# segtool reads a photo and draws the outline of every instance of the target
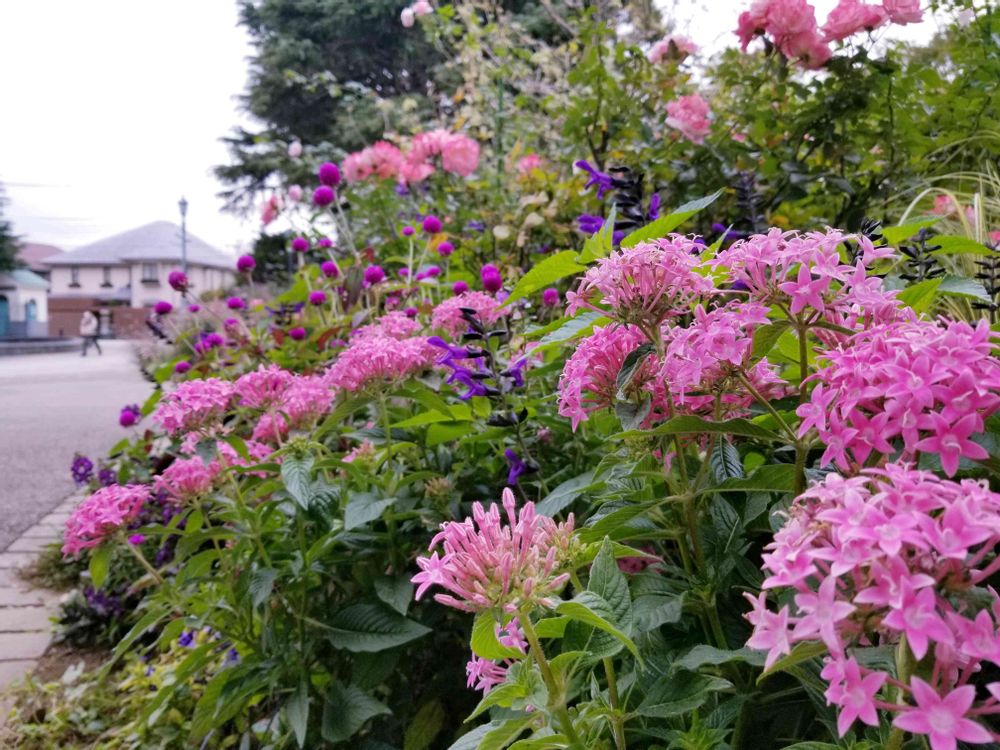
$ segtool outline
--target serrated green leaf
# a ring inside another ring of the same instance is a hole
[[[618,398],[622,400],[626,399],[624,391],[631,382],[644,361],[655,351],[654,345],[650,343],[645,343],[635,348],[626,356],[616,377],[616,386],[618,394]]]
[[[601,313],[594,311],[586,311],[565,322],[562,326],[547,334],[539,341],[539,345],[533,351],[539,351],[590,333],[595,326],[606,324],[610,320]]]
[[[716,482],[721,483],[733,479],[740,479],[745,476],[741,457],[737,450],[725,437],[720,435],[715,440],[710,458],[710,466]]]
[[[794,489],[796,468],[790,464],[774,464],[760,467],[746,478],[729,480],[707,491],[713,492],[726,491],[764,491],[789,492]]]
[[[339,681],[332,681],[327,690],[327,697],[324,703],[321,731],[323,738],[329,742],[342,742],[351,738],[363,727],[365,723],[376,716],[390,714],[389,708],[359,688],[355,685],[345,685]]]
[[[716,666],[727,663],[734,662],[746,663],[755,666],[764,666],[764,656],[761,652],[746,648],[735,650],[724,650],[705,644],[701,644],[694,647],[671,665],[671,669],[695,671],[706,665]]]
[[[967,254],[985,256],[993,255],[994,251],[982,244],[970,238],[964,236],[942,235],[933,237],[933,245],[940,245],[939,249],[932,251],[932,255],[952,255]]]
[[[413,598],[413,585],[410,581],[408,575],[393,577],[386,576],[375,579],[374,588],[379,599],[404,616]]]
[[[287,455],[281,465],[281,475],[285,488],[296,503],[302,508],[308,508],[311,502],[312,490],[311,473],[314,461],[313,457],[309,455],[303,456],[295,456]]]
[[[268,600],[273,590],[274,583],[279,572],[271,568],[261,568],[253,571],[248,587],[252,602],[254,607],[259,607]]]
[[[777,321],[770,324],[758,327],[753,333],[751,358],[756,360],[767,355],[773,348],[775,344],[784,331],[788,329],[789,325],[788,321]]]
[[[781,437],[776,433],[748,420],[739,418],[715,422],[691,415],[682,415],[669,420],[649,430],[631,430],[616,434],[613,438],[618,439],[642,437],[654,437],[668,435],[695,434],[724,434],[735,435],[773,441],[780,441]]]
[[[881,232],[887,244],[894,246],[918,234],[921,229],[929,227],[940,221],[936,218],[929,218],[923,220],[902,225],[882,228]]]
[[[613,620],[614,613],[610,605],[600,596],[590,591],[582,591],[573,600],[562,602],[556,607],[556,612],[573,620],[598,629],[611,635],[620,641],[641,664],[641,658],[637,649],[631,638],[617,626]]]
[[[537,505],[536,510],[537,514],[552,517],[570,505],[589,487],[593,484],[594,472],[591,470],[563,482],[555,488]]]
[[[563,278],[574,275],[586,270],[586,266],[579,264],[576,260],[577,254],[573,251],[568,250],[551,255],[532,267],[516,284],[510,295],[504,303],[505,306],[536,292]]]
[[[610,214],[604,222],[600,230],[587,239],[581,252],[576,258],[577,263],[587,264],[609,255],[613,248],[613,235],[616,216],[616,210],[613,205]]]
[[[649,414],[652,407],[651,397],[647,395],[637,404],[630,401],[619,400],[615,403],[614,408],[615,415],[619,420],[621,426],[624,431],[637,431],[639,427]]]
[[[790,653],[782,657],[763,672],[757,679],[757,685],[771,675],[786,671],[802,662],[815,658],[827,652],[827,648],[824,643],[817,641],[805,641],[797,644],[793,647]]]
[[[308,729],[309,705],[309,691],[307,681],[303,678],[295,692],[289,697],[285,704],[285,715],[294,734],[299,748],[304,747]]]
[[[988,293],[981,282],[972,279],[950,276],[944,276],[938,289],[938,294],[947,294],[955,296],[968,297],[987,302],[991,302],[992,298]]]
[[[431,630],[425,626],[404,617],[380,603],[366,603],[362,602],[350,605],[336,612],[329,619],[330,629],[328,633],[328,639],[334,647],[354,652],[376,652],[402,645],[425,635]]]
[[[905,288],[897,295],[897,299],[918,313],[929,311],[932,306],[938,290],[943,280],[942,277],[923,281]]]
[[[344,529],[350,530],[360,527],[381,517],[382,513],[397,502],[397,498],[393,497],[385,498],[379,496],[372,492],[359,492],[351,495],[346,506],[344,516]]]
[[[433,742],[443,727],[447,714],[439,699],[433,699],[422,706],[410,721],[404,736],[403,750],[426,750]]]
[[[587,590],[597,595],[607,602],[614,616],[613,622],[626,634],[630,633],[632,624],[632,604],[627,579],[617,564],[613,544],[606,536],[591,567]]]

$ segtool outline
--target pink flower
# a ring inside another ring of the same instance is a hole
[[[638,244],[630,248],[623,248],[600,260],[586,272],[576,291],[567,293],[567,314],[572,315],[584,307],[606,313],[599,305],[610,307],[616,320],[649,328],[658,327],[664,319],[689,313],[696,302],[709,296],[715,291],[712,281],[698,272],[700,246],[689,237],[673,234],[666,238]]]
[[[923,19],[923,11],[920,6],[920,0],[883,0],[883,7],[889,18],[892,23],[904,25],[911,23],[920,23]]]
[[[447,299],[435,307],[432,313],[431,324],[432,328],[446,332],[452,339],[456,339],[468,329],[468,323],[462,315],[462,308],[470,308],[476,311],[476,315],[487,325],[494,323],[507,312],[493,296],[482,292],[474,291],[467,291]]]
[[[894,721],[892,725],[913,733],[927,735],[932,750],[956,750],[958,740],[974,743],[989,743],[994,738],[982,725],[965,717],[975,699],[975,688],[969,684],[951,691],[943,698],[927,683],[917,676],[911,679],[911,686],[917,707],[901,714]]]
[[[96,547],[103,543],[110,535],[136,518],[150,495],[149,487],[144,485],[130,485],[122,486],[117,484],[102,488],[91,495],[76,507],[66,523],[62,551],[65,556],[78,555],[82,550]]]
[[[356,182],[374,176],[380,179],[396,179],[403,162],[403,155],[397,147],[385,141],[379,141],[360,151],[349,154],[342,163],[342,171],[344,179],[348,182]]]
[[[953,198],[950,195],[942,194],[935,196],[932,211],[933,214],[940,216],[946,216],[955,212],[957,207]]]
[[[201,457],[196,456],[188,459],[177,459],[155,479],[154,486],[157,491],[163,491],[170,497],[179,502],[191,501],[210,492],[221,468],[217,461],[213,461],[210,465],[206,465]]]
[[[228,409],[233,396],[233,387],[232,383],[215,378],[194,379],[183,382],[172,392],[162,398],[152,418],[170,435],[210,428],[219,423]]]
[[[831,682],[824,695],[828,701],[840,708],[837,725],[839,737],[843,737],[855,721],[860,718],[866,725],[873,726],[879,725],[875,702],[875,696],[889,677],[883,672],[873,672],[862,677],[860,666],[853,657],[841,661],[831,660],[820,675]]]
[[[281,402],[285,393],[291,385],[295,376],[290,372],[273,364],[268,366],[260,365],[256,371],[252,371],[242,376],[235,381],[234,390],[238,405],[258,409],[268,409]]]
[[[517,167],[518,175],[523,178],[530,176],[533,171],[542,167],[543,161],[541,157],[537,154],[532,153],[521,157],[517,163]]]
[[[323,377],[328,385],[348,391],[355,392],[373,386],[391,386],[430,367],[436,355],[436,350],[422,338],[395,339],[380,333],[352,339]]]
[[[698,45],[685,36],[678,35],[671,37],[665,37],[655,43],[647,52],[647,59],[654,64],[658,63],[664,59],[671,59],[682,60],[689,55],[694,54],[699,50]]]
[[[699,94],[693,94],[680,97],[668,103],[666,125],[679,131],[685,138],[698,145],[704,144],[704,140],[710,129],[711,123],[709,119],[710,109],[708,104]]]
[[[480,152],[479,144],[470,137],[460,134],[454,134],[446,143],[441,154],[442,168],[446,171],[466,177],[474,172],[478,164]]]
[[[276,218],[282,207],[280,198],[276,195],[273,195],[262,205],[260,214],[261,222],[265,226],[269,224]]]
[[[826,41],[840,41],[861,31],[872,31],[887,21],[888,16],[883,8],[875,5],[871,5],[854,0],[840,0],[837,6],[831,11],[823,28]]]
[[[417,0],[411,5],[414,15],[418,17],[434,13],[433,12],[433,8],[427,0]]]
[[[415,14],[411,6],[402,10],[400,16],[402,25],[406,28],[410,28],[414,25],[415,19]]]
[[[549,517],[536,515],[534,503],[528,502],[517,512],[513,492],[508,488],[502,492],[502,503],[508,523],[504,525],[499,506],[492,504],[487,511],[478,501],[473,507],[473,518],[460,522],[445,522],[430,544],[431,551],[440,544],[445,555],[418,558],[417,563],[421,570],[410,580],[418,585],[417,598],[421,597],[432,584],[443,588],[449,593],[434,595],[437,602],[468,612],[477,612],[496,607],[513,614],[527,601],[548,607],[554,605],[553,597],[569,578],[568,573],[559,573],[559,567],[567,557],[572,540],[573,516],[559,524]]]
[[[612,326],[596,327],[591,335],[580,341],[575,351],[566,362],[559,380],[559,415],[570,418],[573,431],[594,411],[612,407],[616,401],[617,387],[616,378],[626,357],[636,348],[648,340],[635,326]],[[648,360],[632,382],[640,389],[653,377],[654,364]]]
[[[289,144],[287,151],[289,157],[293,158],[297,158],[301,155],[303,151],[303,147],[300,141],[296,140]]]
[[[749,594],[743,595],[754,605],[754,611],[746,617],[755,625],[753,634],[747,642],[747,647],[769,651],[765,661],[765,669],[769,668],[782,656],[786,655],[791,652],[790,636],[788,627],[789,621],[789,607],[783,607],[776,613],[769,612],[763,603],[765,594],[761,593],[756,600]]]
[[[288,188],[287,195],[290,202],[297,202],[301,200],[303,196],[303,190],[301,186],[297,185],[292,185]]]

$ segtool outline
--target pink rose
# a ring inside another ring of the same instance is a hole
[[[831,11],[823,28],[826,41],[839,41],[862,31],[871,31],[886,22],[888,17],[885,11],[882,7],[871,5],[854,0],[840,0],[839,4]]]
[[[692,142],[699,145],[704,143],[704,139],[710,128],[710,121],[708,117],[710,110],[708,103],[698,94],[682,96],[668,103],[667,108],[668,117],[665,124],[679,131],[683,136]]]

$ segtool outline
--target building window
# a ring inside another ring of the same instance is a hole
[[[157,264],[145,263],[142,266],[142,272],[141,281],[145,283],[158,283]]]
[[[80,287],[79,276],[79,267],[75,266],[71,266],[70,269],[71,280],[70,281],[70,287]]]
[[[103,266],[103,274],[102,287],[112,287],[111,276],[111,266]]]

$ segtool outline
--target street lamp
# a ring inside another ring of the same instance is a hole
[[[186,217],[188,202],[183,196],[178,203],[181,217],[181,248],[182,272],[187,274],[187,247],[186,224]]]

